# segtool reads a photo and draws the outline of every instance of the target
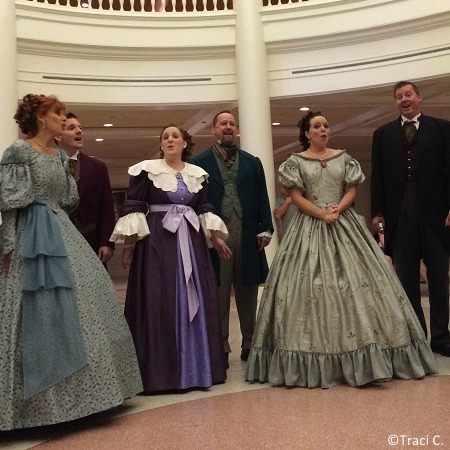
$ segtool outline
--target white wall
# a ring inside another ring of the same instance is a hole
[[[142,103],[155,104],[227,101],[236,100],[236,69],[234,57],[235,38],[234,33],[235,17],[234,12],[182,14],[161,13],[145,16],[129,13],[104,12],[45,5],[16,0],[17,16],[19,97],[30,91],[54,93],[69,102],[96,103]],[[402,78],[417,79],[450,73],[448,37],[450,33],[450,11],[447,0],[433,0],[425,3],[421,0],[316,0],[297,4],[260,9],[268,55],[270,97],[278,97],[321,92],[332,92],[386,84]],[[85,79],[80,81],[56,80],[52,77]]]

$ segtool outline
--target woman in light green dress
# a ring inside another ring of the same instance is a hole
[[[293,220],[276,254],[267,279],[259,308],[257,322],[245,376],[248,381],[267,381],[279,385],[327,388],[342,383],[356,386],[388,380],[392,378],[413,379],[437,372],[435,360],[419,322],[396,275],[368,230],[361,223],[352,207],[356,194],[356,188],[364,179],[359,163],[342,150],[327,148],[329,133],[327,119],[319,113],[309,113],[300,122],[300,140],[306,151],[293,154],[280,168],[280,182],[291,194],[294,203],[300,211]]]
[[[3,221],[0,227],[1,256],[0,307],[0,431],[51,424],[72,420],[114,407],[142,390],[142,385],[132,338],[124,318],[112,281],[96,254],[71,222],[67,214],[78,202],[77,185],[70,175],[66,154],[52,147],[53,138],[61,132],[65,119],[65,106],[54,98],[29,94],[23,100],[15,117],[22,131],[29,137],[25,140],[19,139],[6,150],[0,164],[0,209]]]

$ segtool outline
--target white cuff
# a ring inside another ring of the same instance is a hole
[[[141,240],[150,234],[150,231],[147,222],[145,214],[140,212],[130,213],[125,216],[120,218],[116,224],[110,239],[110,242],[123,243],[127,236],[137,235],[137,240]]]
[[[207,212],[199,215],[200,223],[205,234],[207,240],[208,248],[213,248],[213,245],[211,241],[211,235],[210,231],[212,230],[219,231],[222,239],[226,240],[228,237],[228,232],[227,228],[225,224],[220,217],[211,212]]]

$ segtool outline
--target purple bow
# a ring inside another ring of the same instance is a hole
[[[163,227],[174,234],[178,231],[178,241],[181,253],[183,263],[187,292],[187,296],[189,319],[191,323],[194,318],[199,308],[199,301],[192,274],[192,265],[189,247],[189,235],[187,221],[192,225],[194,229],[198,232],[200,228],[200,223],[197,215],[191,207],[184,205],[175,204],[173,205],[150,205],[150,212],[156,212],[167,211],[162,221]]]

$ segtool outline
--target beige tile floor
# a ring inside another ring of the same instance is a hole
[[[387,439],[390,434],[399,433],[411,438],[440,435],[441,449],[450,448],[450,433],[448,423],[450,405],[450,359],[436,355],[441,376],[429,377],[421,381],[394,381],[382,387],[360,388],[354,389],[347,386],[338,386],[328,390],[292,388],[274,388],[267,384],[249,384],[244,381],[245,363],[240,361],[240,334],[235,305],[231,311],[230,333],[232,350],[227,382],[205,391],[195,391],[179,394],[136,396],[114,410],[69,423],[54,426],[0,433],[0,449],[23,450],[38,446],[40,450],[51,449],[226,449],[363,448],[388,448]],[[119,297],[124,302],[126,290],[126,280],[115,280]],[[427,299],[424,295],[424,306],[427,311]]]

